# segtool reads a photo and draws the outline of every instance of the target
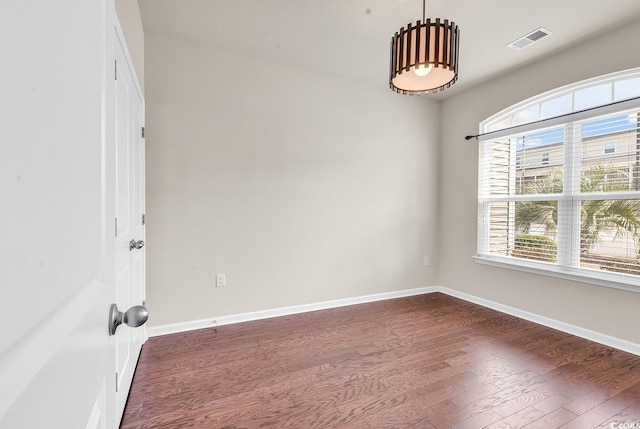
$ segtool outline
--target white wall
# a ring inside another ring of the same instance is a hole
[[[144,93],[144,79],[145,75],[144,64],[144,33],[139,6],[137,0],[115,0],[115,5],[117,17],[124,35],[128,50],[132,60],[134,69],[142,90]]]
[[[440,261],[438,279],[439,284],[480,297],[640,344],[640,294],[475,264],[471,258],[476,253],[477,221],[477,144],[474,140],[465,142],[464,135],[477,134],[479,123],[493,114],[515,103],[541,93],[573,82],[616,71],[640,66],[640,58],[637,53],[637,42],[640,38],[640,23],[637,22],[476,87],[443,102],[441,124],[442,135],[439,213],[440,225]]]
[[[146,33],[145,47],[147,78],[147,222],[148,254],[147,301],[153,326],[169,323],[419,287],[435,284],[437,179],[439,104],[431,100],[393,94],[382,81],[379,89],[329,75],[268,62],[222,50]],[[228,286],[214,288],[215,273],[226,273]],[[432,256],[432,266],[423,266],[423,256]]]

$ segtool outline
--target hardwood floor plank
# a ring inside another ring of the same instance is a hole
[[[527,407],[497,422],[487,426],[487,429],[514,429],[521,428],[534,421],[544,416],[542,412],[532,407]]]
[[[502,389],[493,384],[489,383],[487,384],[483,384],[471,389],[465,391],[459,395],[450,399],[450,402],[459,407],[463,407],[476,402]]]
[[[540,402],[552,396],[552,394],[543,389],[535,389],[513,398],[493,408],[493,411],[505,417],[507,417],[523,409],[531,407]]]
[[[402,428],[411,429],[415,428],[426,429],[437,429],[426,418],[422,410],[409,402],[406,402],[397,406],[380,411],[369,415],[364,418],[371,428]]]
[[[562,407],[566,404],[571,402],[570,399],[558,394],[556,394],[542,401],[535,404],[534,407],[539,410],[546,414],[550,414],[557,409]]]
[[[617,424],[622,423],[635,424],[640,428],[640,402],[637,402],[632,405],[621,411],[602,424],[603,427],[609,428],[613,427],[612,422]]]
[[[481,413],[477,414],[472,417],[465,420],[460,421],[447,429],[475,429],[482,428],[493,423],[500,421],[503,417],[491,410],[488,410]]]
[[[605,421],[609,420],[611,416],[616,415],[631,406],[640,401],[640,382],[630,388],[590,409],[575,419],[562,426],[563,429],[577,429],[587,427],[596,427],[602,425]]]
[[[578,415],[582,414],[594,407],[607,400],[611,396],[605,391],[597,389],[587,394],[564,405],[562,407]]]
[[[522,427],[522,429],[548,429],[557,428],[570,421],[575,419],[577,415],[563,408],[559,408],[530,423]]]
[[[144,345],[122,421],[122,429],[227,428],[381,429],[392,428],[444,429],[515,428],[539,429],[570,428],[591,428],[603,424],[640,421],[640,357],[579,338],[458,299],[436,293],[237,324],[153,338]]]

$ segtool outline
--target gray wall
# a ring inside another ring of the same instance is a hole
[[[401,97],[384,87],[375,88],[335,77],[264,61],[223,50],[146,33],[148,272],[146,297],[156,325],[439,284],[477,296],[640,344],[638,308],[640,294],[475,264],[471,257],[476,253],[477,173],[477,143],[465,141],[464,135],[476,132],[480,121],[521,100],[576,81],[640,65],[634,42],[640,39],[640,23],[635,23],[456,95],[440,103],[426,98]],[[227,273],[227,288],[214,288],[215,273]],[[422,257],[430,256],[431,266],[422,266]],[[227,64],[242,64],[229,74]]]
[[[147,132],[147,301],[154,325],[428,286],[436,283],[437,243],[437,220],[439,103],[423,98],[403,97],[391,92],[382,81],[378,88],[308,70],[272,63],[223,50],[145,33]],[[215,288],[215,273],[227,273],[227,287]],[[423,256],[431,256],[431,266],[423,267]]]
[[[549,90],[595,76],[640,66],[637,43],[640,38],[640,23],[635,23],[503,76],[448,99],[442,103],[442,129],[439,214],[440,226],[439,248],[440,260],[438,282],[445,286],[520,309],[640,344],[640,294],[476,264],[470,257],[476,253],[477,221],[477,142],[464,140],[464,135],[477,133],[479,122],[515,103]]]

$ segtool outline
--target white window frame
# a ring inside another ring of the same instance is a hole
[[[558,200],[558,218],[568,217],[571,228],[558,229],[558,247],[557,264],[499,255],[489,252],[489,228],[487,222],[490,203],[503,199],[514,202],[519,199],[530,200],[531,196],[492,197],[488,195],[483,195],[483,189],[487,189],[482,182],[483,178],[482,159],[488,159],[489,154],[488,147],[481,144],[479,154],[478,252],[474,259],[477,263],[604,286],[640,292],[640,276],[628,274],[593,270],[579,267],[579,261],[575,261],[578,253],[571,250],[579,248],[580,236],[579,215],[581,202],[588,199],[621,199],[640,198],[640,192],[626,192],[618,194],[601,194],[574,196],[580,193],[580,189],[570,189],[571,177],[576,164],[575,153],[569,144],[565,144],[564,191],[561,195],[547,195],[539,197],[548,200]],[[569,112],[561,117],[547,119],[542,123],[512,124],[518,112],[535,110],[534,105],[541,109],[542,102],[571,94],[572,100],[575,93],[582,89],[611,82],[612,94],[611,99],[616,100],[613,91],[616,82],[640,77],[640,67],[580,82],[548,92],[524,101],[502,111],[480,123],[480,133],[491,133],[487,140],[518,135],[529,132],[542,130],[556,126],[565,126],[565,142],[573,141],[573,133],[580,130],[579,123],[596,117],[640,108],[640,99],[632,99],[576,112]]]

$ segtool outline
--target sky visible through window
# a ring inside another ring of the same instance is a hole
[[[517,145],[516,150],[521,151],[551,145],[558,143],[562,143],[564,140],[564,128],[558,128],[517,137]]]
[[[637,119],[636,115],[628,114],[586,123],[582,125],[582,138],[589,137],[598,135],[630,130],[637,128]]]
[[[637,127],[637,117],[633,114],[627,114],[585,123],[581,127],[581,136],[585,138],[617,132],[632,130]],[[517,137],[517,151],[526,150],[564,142],[564,128],[555,128],[552,129]]]

